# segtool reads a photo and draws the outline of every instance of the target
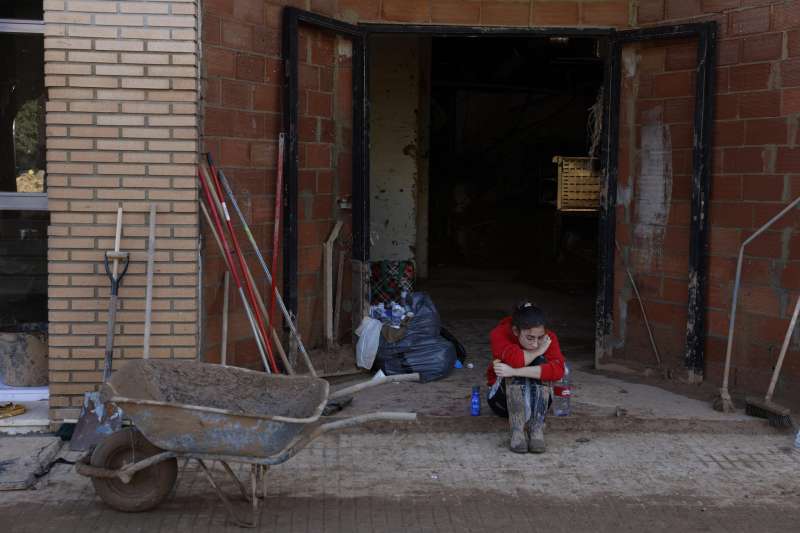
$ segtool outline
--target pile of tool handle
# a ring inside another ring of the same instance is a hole
[[[223,171],[216,166],[210,154],[197,168],[201,191],[200,208],[224,259],[226,267],[221,364],[226,365],[228,281],[232,278],[240,297],[254,336],[265,370],[270,373],[284,373],[295,374],[276,330],[274,316],[276,303],[280,308],[289,330],[296,341],[297,347],[310,374],[316,377],[316,372],[300,337],[294,321],[278,291],[272,274],[277,266],[283,183],[284,135],[279,137],[274,226],[272,248],[272,268],[268,266],[255,240]],[[230,213],[229,206],[233,208],[243,231],[251,245],[271,289],[268,309],[263,300],[242,250]],[[273,347],[278,353],[281,365],[276,362]]]

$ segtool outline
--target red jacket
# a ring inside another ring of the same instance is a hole
[[[499,359],[504,363],[514,368],[520,368],[525,366],[523,350],[512,330],[512,320],[510,316],[503,319],[490,333],[490,341],[493,359]],[[541,365],[541,381],[557,381],[563,376],[565,359],[561,351],[557,336],[553,331],[545,330],[551,341],[547,351],[543,354],[547,362]],[[489,386],[493,385],[497,379],[493,369],[493,365],[490,361],[487,371],[487,382]]]

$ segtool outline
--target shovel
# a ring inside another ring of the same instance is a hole
[[[81,412],[70,442],[70,450],[75,451],[83,451],[93,449],[102,439],[121,428],[122,424],[122,412],[114,405],[110,403],[103,403],[98,392],[86,392]],[[116,315],[119,285],[129,266],[128,252],[119,252],[122,224],[122,207],[118,207],[117,222],[114,251],[106,252],[104,259],[105,270],[111,282],[111,293],[110,297],[102,384],[106,383],[111,374],[114,342],[115,320]],[[120,261],[124,264],[122,272],[118,273]]]

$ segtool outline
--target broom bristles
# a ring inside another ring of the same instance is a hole
[[[792,423],[790,414],[790,410],[784,407],[762,399],[747,398],[745,411],[747,415],[767,419],[770,426],[775,427],[790,427]]]

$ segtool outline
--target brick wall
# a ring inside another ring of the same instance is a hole
[[[203,3],[203,104],[204,108],[203,150],[211,152],[229,180],[254,236],[266,259],[270,261],[273,227],[277,148],[277,137],[280,130],[282,67],[280,59],[280,8],[258,1],[211,0]],[[204,222],[203,232],[205,243],[204,254],[203,296],[205,302],[203,356],[207,361],[218,361],[220,350],[224,262]],[[240,299],[233,288],[230,297],[227,358],[230,364],[259,368],[262,364]],[[244,235],[240,233],[239,238],[262,294],[269,292]],[[280,266],[277,273],[280,281]]]
[[[710,215],[711,217],[706,358],[706,379],[721,382],[738,246],[752,233],[800,193],[800,150],[796,149],[800,83],[800,1],[732,0],[722,2],[671,0],[647,0],[639,3],[638,20],[643,26],[715,19],[719,27],[716,111]],[[797,230],[800,219],[795,211],[747,247],[737,317],[731,380],[738,390],[765,391],[795,302],[800,293],[800,237]],[[778,391],[787,392],[800,383],[800,346],[796,338],[790,346]]]
[[[195,175],[197,152],[197,21],[195,0],[154,2],[45,0],[45,70],[47,91],[47,180],[51,223],[49,231],[49,287],[51,420],[77,417],[83,392],[91,389],[101,380],[110,284],[102,266],[103,252],[113,249],[117,205],[124,206],[122,250],[129,252],[131,265],[120,290],[114,357],[118,361],[142,356],[146,258],[149,204],[158,204],[158,225],[151,347],[151,357],[196,357],[198,313],[197,274],[197,242],[198,232]]]

